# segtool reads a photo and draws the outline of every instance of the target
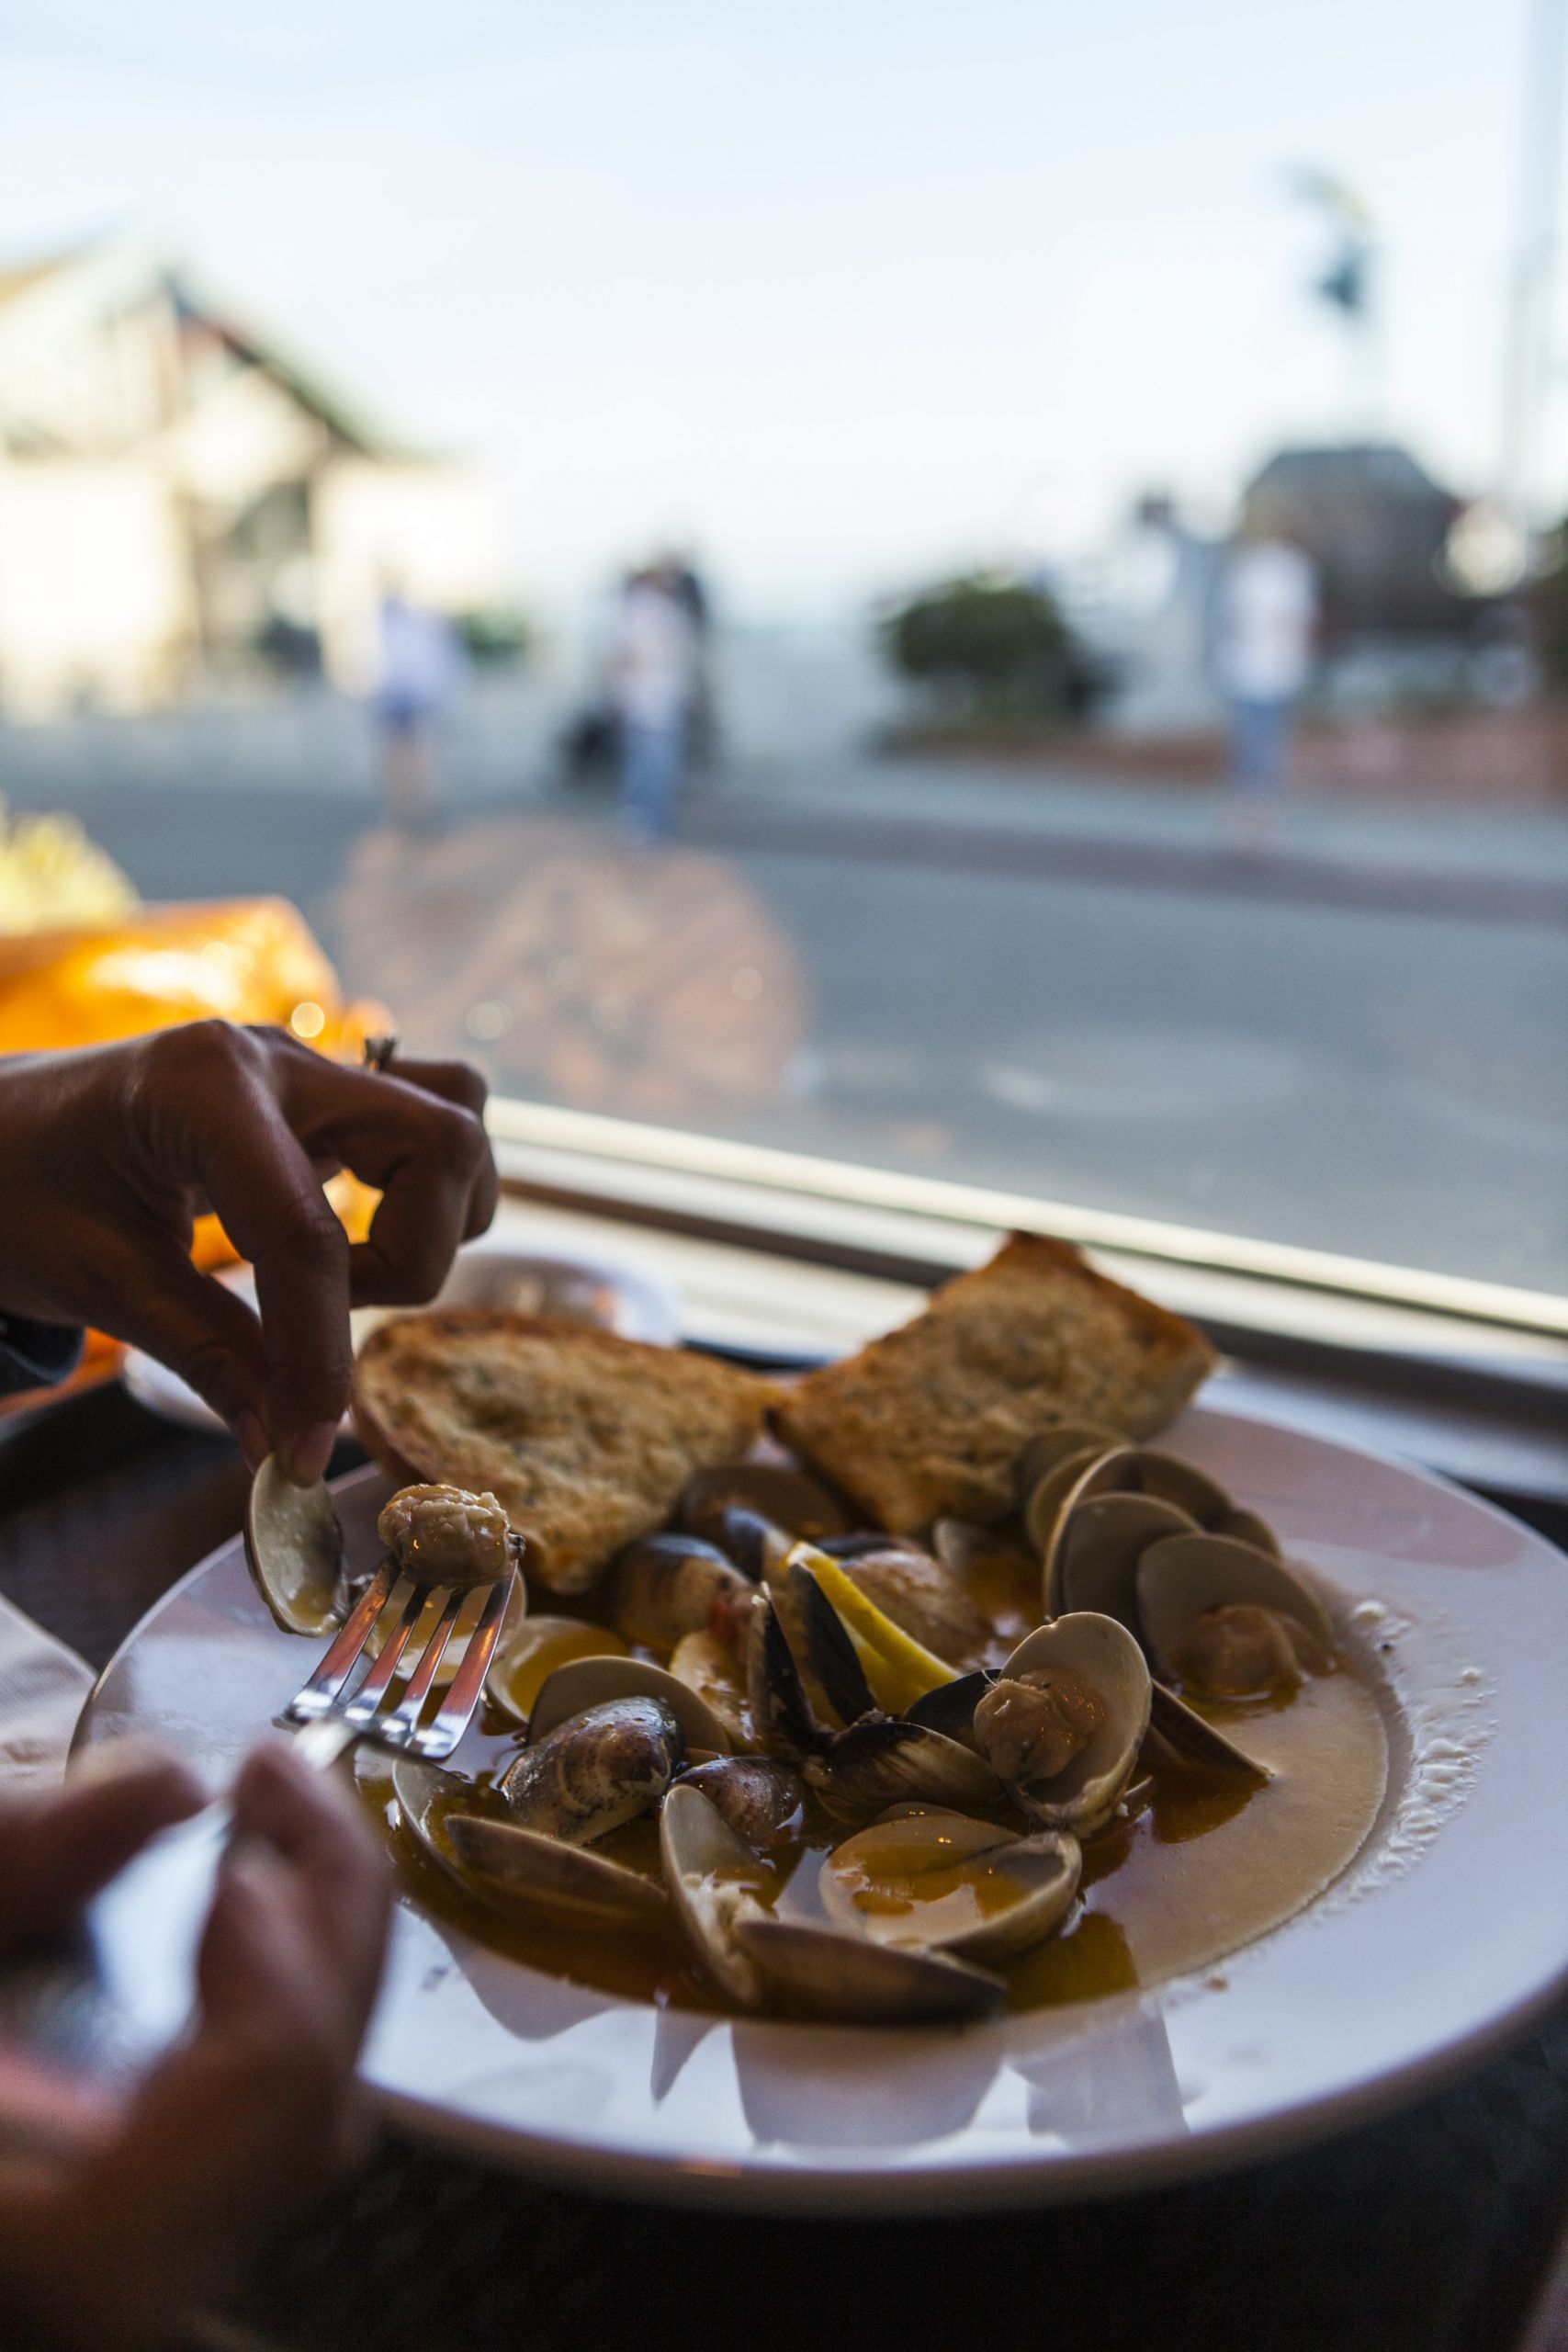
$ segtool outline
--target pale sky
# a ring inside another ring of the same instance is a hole
[[[1289,164],[1324,164],[1360,190],[1381,230],[1384,424],[1461,491],[1484,490],[1496,466],[1504,288],[1514,224],[1525,0],[310,0],[237,11],[188,0],[0,0],[0,257],[20,257],[118,225],[152,232],[406,434],[472,455],[494,474],[520,585],[547,604],[671,533],[698,545],[734,602],[757,614],[843,602],[976,559],[1081,549],[1150,483],[1219,512],[1251,466],[1281,439],[1338,437],[1354,420],[1342,335],[1303,294],[1324,232],[1284,187]],[[1568,505],[1568,441],[1551,456]]]

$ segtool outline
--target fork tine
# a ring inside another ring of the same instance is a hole
[[[304,1717],[325,1712],[336,1698],[356,1665],[391,1590],[392,1566],[389,1558],[384,1560],[321,1662],[285,1713]]]
[[[376,1739],[388,1746],[403,1746],[413,1731],[441,1661],[472,1589],[458,1587],[446,1592],[434,1623],[424,1642],[422,1653],[397,1707],[372,1725]],[[443,1588],[433,1589],[432,1604],[442,1595]]]
[[[450,1754],[466,1729],[477,1705],[515,1580],[515,1570],[488,1587],[477,1623],[469,1635],[464,1657],[430,1724],[411,1733],[408,1744],[414,1752],[436,1761]]]
[[[398,1578],[380,1622],[382,1645],[373,1664],[353,1697],[341,1710],[344,1722],[360,1728],[370,1721],[394,1676],[415,1627],[428,1607],[428,1589],[418,1585],[406,1572]]]

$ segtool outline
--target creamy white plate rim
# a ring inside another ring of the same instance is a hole
[[[1561,1867],[1561,1823],[1568,1812],[1568,1748],[1560,1733],[1568,1668],[1568,1560],[1521,1526],[1430,1476],[1305,1435],[1212,1408],[1191,1409],[1168,1438],[1276,1524],[1289,1552],[1317,1577],[1363,1667],[1383,1679],[1393,1751],[1390,1793],[1368,1844],[1345,1877],[1298,1918],[1204,1973],[1137,1993],[953,2032],[879,2031],[666,2013],[547,1978],[402,1905],[366,2071],[400,2122],[423,2135],[594,2189],[773,2210],[892,2211],[1055,2200],[1143,2186],[1283,2150],[1434,2087],[1526,2026],[1568,1978],[1568,1874]],[[132,1729],[162,1735],[218,1783],[300,1681],[311,1646],[278,1632],[252,1591],[237,1541],[196,1568],[149,1613],[106,1671],[83,1719],[86,1740]],[[336,1489],[352,1546],[368,1548],[386,1481],[369,1469]]]

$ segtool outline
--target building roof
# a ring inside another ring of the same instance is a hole
[[[0,270],[0,318],[7,326],[28,297],[67,288],[73,277],[88,282],[101,276],[103,307],[120,311],[159,293],[172,300],[180,317],[198,322],[250,364],[260,368],[288,390],[292,398],[357,453],[382,459],[411,458],[422,455],[374,418],[358,401],[332,385],[290,349],[283,338],[246,320],[226,298],[216,296],[178,259],[130,241],[106,239]]]

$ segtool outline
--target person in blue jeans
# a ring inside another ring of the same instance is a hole
[[[1221,576],[1215,649],[1217,681],[1230,708],[1235,827],[1242,847],[1260,847],[1286,784],[1289,750],[1296,707],[1311,673],[1316,631],[1318,601],[1314,570],[1303,551],[1257,525],[1232,550]]]
[[[641,843],[667,842],[675,833],[689,714],[696,672],[698,647],[694,623],[672,568],[662,564],[632,574],[624,586],[611,650],[610,684],[621,730],[621,778],[623,819],[628,836]]]

